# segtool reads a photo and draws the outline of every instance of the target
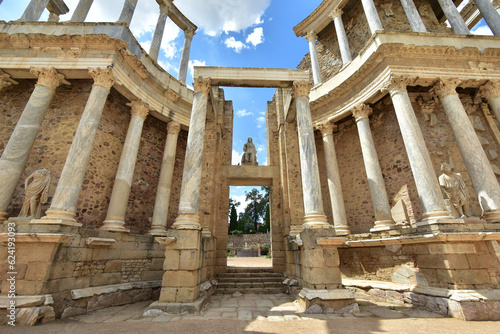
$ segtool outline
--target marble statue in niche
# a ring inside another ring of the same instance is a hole
[[[256,154],[257,156],[257,151],[254,144],[253,145],[252,139],[253,138],[249,137],[247,143],[244,144],[243,150],[244,152],[242,156],[241,164],[244,165],[258,165],[257,159]]]
[[[25,197],[23,201],[23,205],[19,215],[19,217],[30,217],[41,218],[42,204],[47,203],[51,178],[51,172],[47,169],[40,169],[35,171],[30,175],[29,175],[25,181]]]
[[[469,209],[468,207],[469,199],[468,201],[469,196],[464,182],[460,174],[452,172],[452,167],[447,163],[441,163],[441,169],[442,173],[439,177],[439,183],[444,192],[454,207],[462,218],[470,217]]]

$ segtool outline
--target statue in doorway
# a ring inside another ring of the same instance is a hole
[[[39,169],[29,175],[25,181],[25,196],[22,208],[20,212],[19,217],[31,217],[40,218],[41,216],[42,204],[47,203],[50,184],[51,178],[51,172],[47,169]]]
[[[462,218],[470,216],[468,205],[468,200],[469,196],[464,182],[460,174],[452,172],[452,167],[447,163],[441,163],[441,169],[442,173],[439,177],[439,183],[448,198],[459,214]]]
[[[245,143],[243,148],[244,152],[242,156],[242,159],[241,164],[244,165],[258,165],[257,159],[256,154],[257,156],[257,151],[254,144],[253,145],[252,139],[253,138],[249,137],[247,143]]]

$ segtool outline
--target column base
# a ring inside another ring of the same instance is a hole
[[[297,300],[300,306],[305,310],[306,310],[313,305],[320,305],[324,309],[330,308],[334,310],[338,310],[348,306],[355,303],[355,298],[354,293],[345,289],[321,290],[316,290],[304,288],[298,293]]]
[[[201,230],[201,226],[199,223],[199,216],[194,214],[187,214],[183,213],[178,216],[175,222],[172,226],[172,228],[181,230],[185,229],[190,230]]]
[[[450,212],[448,211],[432,211],[434,212],[424,213],[423,216],[422,222],[426,221],[435,220],[448,219],[452,219],[454,218]]]
[[[336,235],[350,235],[351,233],[351,232],[348,226],[334,226],[335,232],[336,230]]]
[[[396,225],[394,221],[392,220],[381,220],[379,221],[375,221],[374,223],[374,227],[370,229],[370,232],[372,232],[387,231],[392,230],[399,229],[400,227]]]
[[[147,233],[147,234],[157,236],[167,236],[167,232],[166,229],[158,226],[153,226]]]
[[[64,211],[52,210],[48,209],[45,216],[39,219],[35,219],[31,220],[30,224],[50,224],[61,225],[81,227],[83,224],[76,222],[75,218],[75,213]]]
[[[99,230],[104,231],[118,232],[129,233],[130,231],[131,230],[124,228],[125,223],[124,221],[116,220],[106,220],[103,222],[103,226],[100,227]]]
[[[499,223],[500,221],[500,209],[497,209],[493,210],[487,211],[483,213],[483,218],[485,219],[487,223]],[[0,216],[0,220],[1,222],[1,218]]]
[[[301,225],[305,228],[317,228],[334,227],[328,223],[326,215],[322,214],[312,214],[310,215],[306,215],[303,221],[305,222]]]
[[[156,301],[151,304],[147,309],[156,309],[171,314],[177,314],[186,312],[189,313],[199,313],[207,303],[209,300],[208,295],[205,295],[192,302],[181,303],[177,302],[166,302]]]

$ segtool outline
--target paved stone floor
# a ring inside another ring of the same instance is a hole
[[[456,333],[462,331],[468,333],[498,333],[498,322],[469,322],[443,317],[427,311],[386,304],[360,303],[360,313],[342,315],[304,314],[288,294],[263,295],[251,294],[237,295],[213,295],[209,304],[199,314],[163,315],[152,317],[144,317],[143,313],[151,302],[144,302],[98,310],[88,314],[32,327],[0,327],[0,333],[94,333],[158,333],[162,332],[177,333],[314,333],[427,333],[432,331],[439,333]]]

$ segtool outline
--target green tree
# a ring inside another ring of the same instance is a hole
[[[229,232],[232,232],[237,229],[238,225],[238,217],[236,209],[235,205],[231,206],[230,215]]]
[[[250,216],[247,212],[242,212],[244,213],[240,213],[237,226],[237,230],[242,231],[242,233],[245,229],[245,225],[249,224],[247,223],[251,223],[253,224],[252,218]]]
[[[267,204],[264,199],[264,195],[255,188],[254,188],[249,192],[245,192],[246,199],[249,203],[245,209],[245,213],[248,213],[251,219],[254,224],[254,231],[258,230],[257,229],[257,224],[260,220],[260,219],[265,213],[265,204]]]

